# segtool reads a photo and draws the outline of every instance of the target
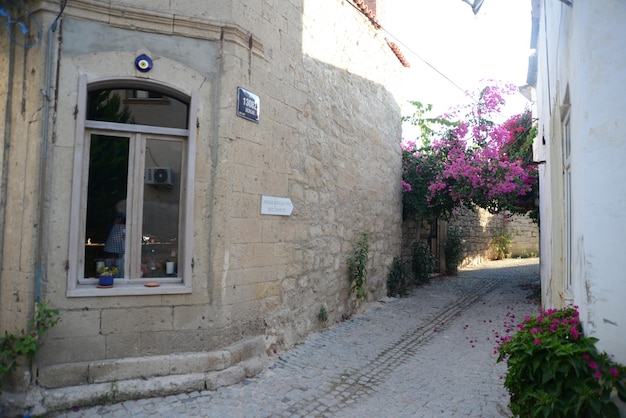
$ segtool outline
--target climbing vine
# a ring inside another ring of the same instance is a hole
[[[360,237],[355,250],[353,256],[349,258],[348,263],[349,272],[351,283],[351,291],[356,293],[357,300],[362,300],[367,299],[366,283],[367,265],[369,249],[368,233],[363,232]]]
[[[429,221],[439,218],[448,220],[458,208],[465,206],[471,209],[478,207],[486,209],[493,213],[504,211],[521,214],[529,214],[535,221],[537,212],[535,202],[538,192],[538,180],[537,169],[532,160],[532,143],[536,133],[530,111],[512,117],[500,124],[493,122],[504,102],[503,95],[513,93],[512,86],[488,86],[478,93],[474,103],[464,115],[460,109],[438,118],[426,118],[425,113],[429,108],[415,101],[416,110],[413,117],[405,119],[420,127],[421,145],[416,141],[407,140],[402,142],[403,160],[403,178],[401,183],[405,215]]]

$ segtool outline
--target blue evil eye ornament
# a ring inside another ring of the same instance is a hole
[[[147,72],[151,70],[153,65],[152,59],[150,57],[145,54],[140,54],[135,60],[135,65],[136,69],[142,72]]]

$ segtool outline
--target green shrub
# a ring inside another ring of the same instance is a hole
[[[34,318],[29,321],[30,332],[12,333],[6,332],[0,339],[0,394],[1,392],[3,378],[17,369],[19,359],[22,358],[31,361],[39,348],[39,338],[49,329],[55,326],[59,320],[58,316],[59,311],[55,309],[51,309],[47,308],[48,302],[37,302]]]
[[[552,418],[567,417],[619,417],[619,410],[610,397],[615,390],[620,400],[626,401],[626,368],[612,361],[607,354],[598,352],[595,346],[597,339],[584,336],[576,307],[569,307],[564,309],[543,311],[536,317],[526,317],[524,322],[518,326],[518,331],[511,337],[502,338],[497,362],[506,361],[508,368],[504,384],[510,395],[509,407],[515,417],[548,417]]]
[[[326,323],[328,320],[328,311],[326,307],[325,306],[321,306],[318,315],[318,320],[323,323]]]
[[[389,273],[387,283],[387,296],[403,296],[409,293],[410,282],[410,278],[405,263],[398,257],[394,257]]]
[[[412,268],[415,284],[422,284],[428,282],[431,274],[435,271],[437,261],[430,249],[425,243],[419,242],[415,244],[413,249],[412,262]]]
[[[351,284],[351,291],[356,292],[357,300],[367,299],[366,281],[367,267],[369,247],[368,234],[363,232],[360,237],[353,255],[348,261],[348,265]]]
[[[463,259],[464,251],[464,243],[462,229],[456,226],[449,226],[447,230],[447,236],[444,249],[445,253],[446,273],[449,274],[455,274],[458,270],[458,268]]]
[[[495,229],[495,234],[491,240],[490,244],[490,248],[493,260],[501,260],[505,258],[509,255],[509,251],[512,241],[511,237],[504,227],[499,227]]]

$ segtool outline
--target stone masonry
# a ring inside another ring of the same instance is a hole
[[[26,328],[38,296],[60,311],[61,322],[46,335],[33,367],[25,365],[6,387],[4,401],[16,405],[43,405],[85,392],[84,403],[106,395],[111,385],[144,381],[145,391],[176,392],[175,383],[165,389],[167,377],[203,374],[191,386],[215,387],[203,373],[226,372],[225,381],[237,380],[258,370],[247,361],[289,348],[322,326],[317,315],[324,306],[331,322],[353,313],[354,305],[346,264],[362,231],[370,234],[367,294],[374,300],[384,295],[388,268],[401,249],[400,141],[401,125],[396,93],[402,85],[401,65],[378,28],[349,1],[229,1],[77,0],[68,2],[54,32],[50,28],[60,9],[59,0],[26,2],[44,29],[42,43],[26,50],[0,36],[0,92],[4,121],[0,191],[2,248],[0,271],[0,332]],[[84,248],[83,237],[70,233],[80,220],[81,194],[86,188],[81,141],[86,134],[81,91],[121,81],[142,87],[174,91],[188,102],[191,110],[188,138],[195,138],[195,149],[188,165],[195,179],[187,193],[194,198],[184,209],[191,227],[181,248],[187,255],[184,281],[150,289],[123,283],[105,291],[83,282],[73,261]],[[239,85],[260,96],[259,124],[236,116],[236,95]],[[290,216],[260,215],[260,202],[263,195],[289,198],[295,208]],[[148,54],[154,61],[153,69],[143,74],[132,65],[139,54]],[[385,2],[377,1],[376,15],[384,17]],[[230,349],[249,341],[253,350]],[[44,98],[48,70],[50,82],[48,97]]]
[[[484,261],[495,258],[491,247],[491,241],[497,234],[503,231],[509,235],[512,241],[509,250],[509,257],[537,257],[539,253],[539,226],[526,216],[503,214],[492,214],[482,208],[472,211],[463,207],[450,223],[439,221],[435,228],[431,229],[430,225],[423,224],[419,229],[417,222],[411,219],[403,220],[403,234],[402,255],[405,260],[410,260],[413,245],[418,239],[423,242],[430,242],[434,254],[439,258],[441,267],[445,261],[443,259],[446,229],[450,225],[461,227],[465,246],[465,255],[461,266],[478,265]]]

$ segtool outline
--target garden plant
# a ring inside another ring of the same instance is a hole
[[[505,102],[504,96],[515,92],[515,87],[510,85],[496,85],[486,87],[476,94],[475,103],[467,108],[463,107],[439,117],[431,118],[426,116],[432,108],[417,102],[412,102],[416,109],[412,116],[403,118],[420,128],[421,144],[410,140],[402,142],[403,162],[403,178],[401,182],[405,215],[420,220],[431,221],[438,218],[449,220],[458,208],[464,206],[473,209],[480,207],[494,213],[504,211],[516,214],[527,214],[537,220],[535,201],[538,194],[538,181],[537,168],[532,159],[532,144],[536,132],[530,111],[510,117],[503,123],[495,123]]]
[[[498,362],[505,361],[508,367],[504,383],[510,395],[509,408],[515,417],[577,417],[619,418],[619,410],[615,403],[617,398],[626,403],[626,369],[623,365],[616,363],[605,353],[599,352],[595,345],[598,339],[584,335],[577,307],[569,307],[559,310],[553,309],[542,311],[535,317],[527,316],[512,337],[505,337],[500,341]]]
[[[34,318],[29,323],[31,330],[27,332],[13,333],[6,332],[0,339],[0,393],[1,391],[3,378],[17,369],[20,360],[23,359],[30,362],[34,357],[39,348],[40,342],[40,337],[48,330],[56,325],[59,321],[58,310],[48,308],[48,302],[37,302]]]

